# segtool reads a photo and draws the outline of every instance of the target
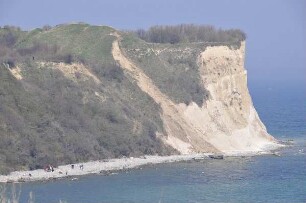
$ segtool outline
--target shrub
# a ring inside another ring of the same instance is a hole
[[[4,45],[8,47],[12,47],[16,42],[18,38],[15,34],[12,34],[14,33],[10,31],[8,32],[1,37],[0,38],[0,44]]]
[[[4,63],[8,65],[10,69],[15,67],[16,65],[16,59],[12,58],[7,58],[9,59],[4,59],[2,63]]]
[[[67,54],[63,56],[63,59],[64,63],[69,64],[71,64],[73,62],[73,58],[71,54]]]
[[[44,27],[43,25],[43,29],[42,27],[43,31],[47,31],[53,28],[49,25],[45,25]]]

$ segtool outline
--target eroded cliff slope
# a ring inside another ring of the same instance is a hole
[[[162,110],[161,115],[166,132],[166,136],[159,136],[164,142],[182,153],[207,152],[221,152],[226,153],[247,152],[262,151],[275,142],[275,139],[267,133],[266,128],[260,120],[252,102],[247,86],[247,73],[244,67],[245,47],[245,42],[241,42],[240,48],[222,45],[216,46],[203,46],[203,50],[196,55],[196,63],[198,67],[201,86],[207,91],[209,96],[204,95],[203,104],[199,105],[193,101],[187,103],[176,103],[159,89],[150,78],[141,68],[146,64],[140,63],[150,56],[154,54],[161,62],[166,49],[171,53],[186,55],[190,50],[171,46],[161,49],[153,47],[147,49],[145,54],[139,49],[132,49],[137,52],[134,54],[144,55],[141,60],[136,60],[136,63],[125,57],[121,51],[117,40],[113,42],[113,53],[114,59],[118,61],[121,67],[127,70],[130,75],[137,81],[139,87],[153,98],[156,103],[160,104]],[[131,52],[126,47],[125,53]]]

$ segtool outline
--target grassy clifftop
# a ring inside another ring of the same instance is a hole
[[[147,43],[134,36],[126,35],[122,41],[121,45],[126,55],[130,58],[150,77],[163,93],[167,95],[176,103],[184,103],[188,104],[193,101],[197,103],[200,107],[204,101],[208,96],[208,92],[201,86],[199,70],[197,63],[197,58],[200,53],[206,49],[203,43],[195,43],[171,44],[167,43],[163,44]]]
[[[189,103],[193,101],[201,105],[209,95],[200,83],[200,77],[196,60],[198,54],[205,49],[206,43],[186,43],[168,44],[148,43],[131,33],[124,33],[105,26],[91,26],[87,24],[71,24],[57,26],[52,28],[36,29],[28,32],[12,27],[0,28],[0,173],[6,173],[13,170],[41,168],[48,164],[53,165],[114,157],[129,156],[138,156],[146,154],[158,154],[163,155],[177,153],[174,149],[163,144],[156,136],[156,131],[165,134],[164,127],[160,116],[161,108],[152,98],[142,91],[114,60],[112,54],[112,44],[115,39],[112,33],[119,32],[122,38],[121,47],[125,54],[141,68],[166,95],[176,103]],[[217,42],[212,44],[217,45],[225,42]]]

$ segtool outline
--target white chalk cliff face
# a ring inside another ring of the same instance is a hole
[[[183,107],[184,111],[184,117],[192,123],[206,138],[209,143],[219,150],[225,153],[229,153],[237,151],[261,151],[269,144],[276,141],[273,137],[268,134],[264,125],[259,118],[257,113],[253,105],[247,86],[247,73],[244,67],[245,47],[245,42],[242,42],[240,49],[232,50],[226,46],[207,47],[205,51],[201,53],[198,59],[202,81],[204,86],[210,93],[210,97],[202,107],[199,107],[195,104]]]
[[[156,103],[160,104],[162,111],[161,115],[166,133],[166,136],[158,132],[159,137],[166,144],[170,145],[183,154],[206,152],[222,153],[229,154],[239,152],[250,152],[263,151],[267,146],[276,142],[274,138],[268,134],[264,125],[260,120],[252,102],[247,86],[247,75],[244,66],[245,44],[243,41],[239,49],[231,49],[226,46],[221,46],[207,47],[205,51],[200,54],[197,62],[199,66],[203,86],[209,91],[210,95],[209,99],[200,107],[195,103],[188,105],[174,103],[167,95],[163,94],[148,76],[130,60],[126,57],[120,48],[120,44],[117,39],[113,44],[113,49],[112,53],[114,58],[126,72],[136,80],[139,87],[154,99]]]

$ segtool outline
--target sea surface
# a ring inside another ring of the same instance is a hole
[[[206,202],[306,202],[306,93],[300,88],[254,87],[250,89],[254,104],[262,120],[267,127],[269,133],[281,140],[293,140],[295,144],[280,151],[281,157],[269,155],[252,157],[227,158],[223,160],[205,160],[198,162],[187,162],[155,165],[108,176],[92,175],[81,177],[76,180],[67,179],[45,182],[25,183],[21,184],[20,202],[27,202],[31,191],[36,203],[62,202],[75,203],[83,202],[87,203],[110,202]]]

